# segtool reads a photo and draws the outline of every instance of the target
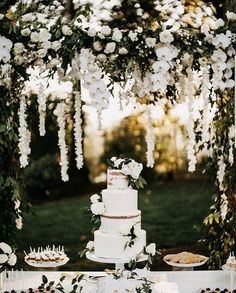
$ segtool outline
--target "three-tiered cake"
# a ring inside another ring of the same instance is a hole
[[[94,252],[97,257],[118,259],[125,258],[131,258],[141,253],[146,245],[146,231],[141,229],[141,212],[138,208],[138,191],[132,188],[129,183],[128,176],[124,174],[121,170],[108,169],[107,174],[107,189],[102,190],[101,196],[102,202],[104,205],[104,212],[100,215],[101,219],[101,224],[99,229],[94,232]],[[130,243],[131,233],[136,234],[131,245],[127,245]]]

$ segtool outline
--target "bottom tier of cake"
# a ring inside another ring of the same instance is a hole
[[[135,239],[134,244],[132,247],[126,247],[127,242],[130,240],[130,237],[126,236],[111,234],[107,234],[98,230],[94,232],[94,249],[95,254],[97,257],[106,258],[112,258],[116,259],[125,258],[132,258],[134,257],[143,251],[143,249],[146,245],[146,231],[142,230],[139,231],[139,236]]]

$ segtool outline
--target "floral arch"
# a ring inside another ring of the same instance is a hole
[[[235,243],[236,203],[235,193],[236,167],[235,156],[236,134],[235,101],[236,35],[235,27],[236,15],[228,11],[224,20],[216,17],[214,7],[210,4],[194,1],[155,1],[98,1],[98,5],[93,5],[93,1],[32,1],[20,0],[0,14],[0,85],[1,91],[0,146],[0,180],[1,184],[0,207],[2,215],[2,239],[8,241],[14,238],[15,224],[20,229],[22,225],[22,208],[17,180],[18,168],[18,149],[20,167],[25,167],[29,162],[31,136],[28,121],[29,102],[31,98],[27,91],[26,82],[29,78],[29,68],[37,68],[41,75],[50,77],[57,75],[60,82],[71,81],[74,87],[69,99],[73,107],[74,131],[76,160],[78,169],[83,167],[82,116],[82,105],[87,103],[95,108],[99,119],[103,110],[107,108],[115,87],[119,84],[119,96],[121,104],[131,100],[143,108],[147,116],[147,166],[151,167],[154,163],[153,152],[154,147],[152,122],[150,112],[153,107],[163,103],[169,107],[177,103],[186,103],[190,112],[187,126],[189,171],[194,172],[196,163],[196,155],[206,149],[209,154],[206,168],[216,179],[216,195],[209,215],[204,222],[208,231],[207,240],[211,254],[211,267],[219,267],[225,259],[231,245]],[[55,101],[55,113],[58,124],[58,143],[60,148],[62,180],[68,181],[67,147],[65,141],[65,136],[67,103],[64,99]],[[45,93],[45,85],[39,82],[36,106],[39,114],[39,133],[42,137],[45,133],[45,120],[48,102]],[[89,99],[84,99],[83,89],[89,91]]]

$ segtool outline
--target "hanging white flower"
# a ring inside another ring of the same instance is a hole
[[[45,88],[42,82],[41,82],[38,89],[38,95],[37,100],[38,104],[39,120],[39,130],[40,136],[44,136],[46,132],[45,126],[46,110],[46,99]]]
[[[28,156],[30,155],[31,151],[30,147],[31,135],[30,131],[28,130],[27,121],[27,117],[26,110],[27,106],[26,101],[26,97],[27,96],[23,95],[20,98],[20,106],[18,111],[19,123],[19,129],[18,127],[19,134],[19,138],[18,145],[20,157],[20,165],[22,169],[28,165]]]
[[[147,149],[146,153],[147,163],[147,167],[153,167],[155,162],[154,159],[155,139],[153,127],[151,116],[151,113],[149,107],[147,107],[146,110],[147,121],[146,136],[145,140],[146,140]]]
[[[75,144],[76,162],[77,168],[80,169],[83,167],[83,148],[82,144],[83,140],[82,135],[82,122],[81,113],[82,115],[81,100],[80,94],[79,92],[75,92],[75,108],[74,121],[75,119],[74,126],[74,134]]]
[[[225,173],[226,165],[224,161],[224,157],[223,156],[220,156],[219,160],[218,158],[218,166],[217,177],[219,184],[220,190],[224,191],[224,187],[223,185]]]
[[[66,140],[65,125],[65,103],[63,102],[59,102],[61,103],[58,103],[54,112],[54,113],[57,117],[57,121],[59,129],[58,132],[58,143],[60,150],[60,158],[61,174],[62,180],[65,182],[69,180],[68,173],[68,160],[67,158],[68,150],[67,148],[65,138]]]
[[[159,36],[160,37],[160,41],[163,43],[165,43],[169,44],[174,41],[174,38],[172,34],[169,30],[164,30],[166,31],[161,32]]]

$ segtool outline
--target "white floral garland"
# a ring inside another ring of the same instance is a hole
[[[146,154],[147,162],[147,167],[153,167],[155,162],[154,157],[155,143],[155,139],[153,126],[151,116],[151,111],[150,107],[146,107],[147,127],[146,125],[146,139],[145,137],[147,148]]]
[[[83,167],[83,147],[82,128],[82,120],[81,116],[82,112],[81,101],[80,93],[79,92],[75,92],[75,103],[74,108],[75,106],[74,123],[74,130],[75,146],[76,160],[77,168],[80,169]]]
[[[38,93],[38,100],[37,98],[38,103],[39,121],[39,130],[40,136],[44,136],[46,132],[45,126],[46,110],[46,99],[45,88],[42,82],[41,82],[39,86]]]
[[[19,138],[18,145],[20,157],[20,167],[23,168],[27,166],[29,162],[28,159],[29,154],[30,156],[31,150],[30,146],[31,138],[31,133],[28,129],[27,120],[27,116],[26,111],[27,107],[26,96],[23,94],[20,98],[20,106],[18,111],[19,123],[19,129],[18,127],[19,134]]]
[[[54,113],[57,117],[57,121],[59,129],[58,132],[58,143],[60,150],[60,158],[61,174],[62,180],[65,182],[69,180],[68,171],[68,161],[67,157],[68,151],[65,139],[66,139],[65,126],[66,125],[65,118],[65,103],[63,102],[59,102],[61,103],[58,103],[54,112]]]
[[[195,147],[196,143],[195,136],[194,127],[194,123],[193,110],[194,112],[193,105],[194,89],[193,76],[193,72],[191,66],[191,60],[190,63],[187,69],[188,77],[187,85],[186,86],[187,92],[188,96],[185,96],[186,101],[188,105],[189,113],[189,118],[186,127],[188,134],[188,143],[187,147],[188,167],[188,171],[190,172],[194,172],[196,168],[197,158],[196,160]]]
[[[96,62],[96,56],[92,54],[92,52],[88,49],[82,49],[79,57],[81,76],[83,83],[84,88],[88,89],[91,101],[91,105],[97,110],[99,121],[99,129],[101,126],[101,116],[102,110],[107,109],[109,100],[109,95],[106,84],[103,78],[103,75],[101,70]]]

